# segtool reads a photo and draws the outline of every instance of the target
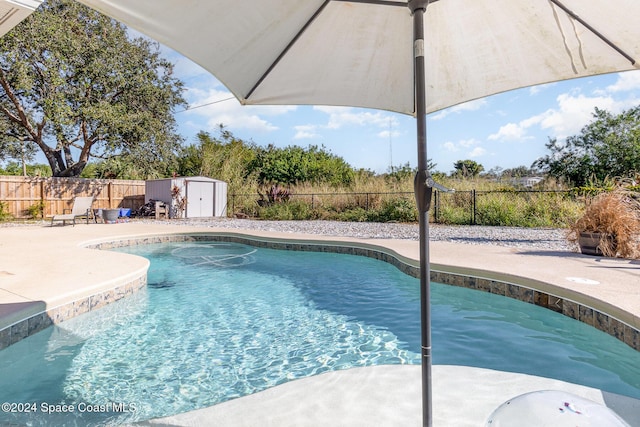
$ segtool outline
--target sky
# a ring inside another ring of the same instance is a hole
[[[448,173],[454,170],[455,161],[470,159],[482,165],[486,171],[496,168],[508,169],[520,166],[530,167],[535,160],[549,153],[545,146],[550,138],[564,139],[577,133],[592,120],[595,107],[616,113],[640,104],[640,70],[548,84],[512,91],[473,101],[427,115],[427,132],[428,156],[436,165],[435,170]],[[385,111],[345,107],[309,106],[241,106],[228,90],[203,68],[168,48],[163,48],[163,54],[175,64],[175,73],[185,84],[189,109],[177,113],[178,130],[188,144],[196,143],[195,135],[202,130],[215,134],[219,124],[224,124],[235,136],[262,146],[272,144],[278,147],[318,145],[342,158],[356,169],[363,168],[379,173],[387,172],[391,166],[417,165],[415,118]]]

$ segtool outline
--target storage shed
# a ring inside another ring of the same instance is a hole
[[[227,182],[200,176],[193,177],[180,177],[145,181],[145,204],[151,200],[159,200],[170,206],[170,218],[224,217],[227,215]],[[180,200],[187,202],[183,210],[180,209]]]

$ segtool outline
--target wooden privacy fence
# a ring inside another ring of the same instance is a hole
[[[0,201],[5,212],[16,218],[27,218],[31,216],[30,208],[42,204],[44,217],[49,217],[71,208],[74,198],[78,196],[94,196],[93,208],[124,208],[137,209],[145,203],[145,180],[108,180],[73,178],[52,178],[12,176],[0,176]]]

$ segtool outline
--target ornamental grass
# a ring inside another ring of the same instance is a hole
[[[572,226],[568,237],[569,241],[577,242],[581,233],[601,233],[600,248],[604,256],[628,258],[640,258],[640,203],[637,194],[621,188],[595,196],[587,206],[585,212]]]

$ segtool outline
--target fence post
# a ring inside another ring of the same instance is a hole
[[[439,192],[436,188],[434,191],[434,222],[438,224],[439,208],[439,203],[440,199]]]
[[[474,188],[471,193],[472,199],[472,212],[471,225],[476,225],[476,191]]]
[[[41,213],[42,219],[44,219],[46,215],[46,211],[47,205],[46,207],[45,188],[45,180],[41,178],[40,179],[40,196],[42,209]]]
[[[112,203],[112,184],[110,180],[107,184],[108,202],[109,209],[111,209],[113,208]]]
[[[311,207],[313,211],[314,208],[314,195],[312,192],[311,197]]]
[[[369,194],[367,191],[366,195],[365,210],[368,211],[369,209]]]

